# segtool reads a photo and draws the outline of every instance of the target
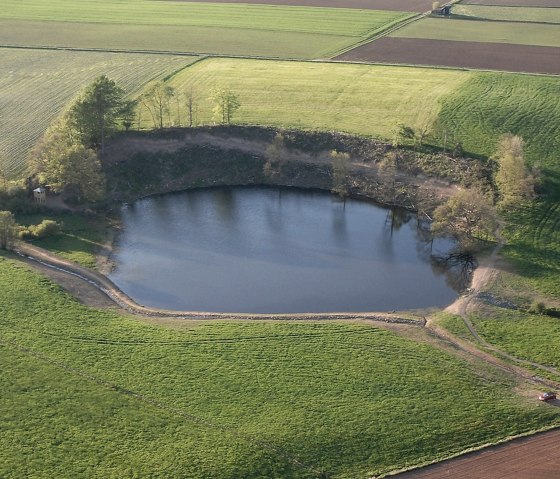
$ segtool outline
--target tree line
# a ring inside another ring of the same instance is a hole
[[[106,76],[100,76],[84,89],[66,111],[48,130],[32,152],[31,173],[39,183],[47,185],[56,193],[63,192],[68,199],[78,202],[94,202],[103,198],[105,181],[98,155],[104,153],[106,142],[117,131],[130,129],[136,120],[140,129],[140,106],[148,111],[155,129],[173,125],[171,119],[174,114],[179,123],[192,127],[197,125],[200,100],[193,88],[180,91],[161,81],[155,82],[136,100],[127,99],[123,89]],[[490,160],[496,165],[492,184],[482,182],[467,189],[458,189],[456,194],[433,212],[432,233],[454,238],[463,249],[470,250],[476,247],[480,239],[492,237],[499,219],[497,211],[534,198],[538,175],[525,164],[523,139],[508,133],[500,139],[496,153]],[[385,189],[394,186],[398,165],[398,148],[409,141],[421,145],[427,133],[427,129],[418,132],[398,122],[395,128],[392,141],[393,150],[378,164],[379,178]],[[330,175],[332,179],[332,191],[342,197],[350,194],[350,154],[333,150],[331,154]],[[238,95],[228,89],[218,89],[211,93],[214,117],[220,123],[229,125],[241,105]],[[263,173],[270,178],[278,174],[287,151],[284,137],[278,133],[267,150]],[[13,235],[6,233],[13,229],[13,217],[5,210],[0,217],[0,247],[5,248]],[[460,145],[455,145],[456,154],[461,153]],[[0,188],[0,201],[3,192],[6,188]]]

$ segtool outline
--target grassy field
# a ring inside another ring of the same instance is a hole
[[[487,43],[500,43],[560,47],[560,25],[526,24],[511,22],[496,22],[469,20],[430,18],[426,18],[419,21],[414,22],[390,34],[394,37],[462,41],[467,41]]]
[[[518,208],[507,215],[508,225],[505,231],[508,244],[503,253],[515,266],[518,277],[507,280],[516,290],[535,291],[560,300],[560,197],[548,201],[527,205]],[[557,196],[560,190],[556,187]]]
[[[246,477],[319,477],[322,470],[334,478],[357,478],[440,457],[456,451],[560,420],[559,411],[526,402],[511,392],[516,385],[500,373],[466,363],[438,349],[365,324],[352,323],[246,322],[177,323],[173,326],[158,326],[81,306],[42,277],[7,260],[0,260],[0,354],[3,366],[0,428],[1,477],[180,477],[223,478]],[[306,466],[294,465],[294,457]]]
[[[34,240],[32,244],[46,249],[56,254],[89,268],[96,269],[96,254],[105,241],[104,232],[108,225],[107,221],[99,217],[93,217],[76,214],[55,213],[51,212],[47,215],[41,214],[19,216],[15,219],[20,224],[26,226],[37,224],[44,220],[53,220],[62,225],[61,233],[50,237]]]
[[[126,54],[70,52],[17,49],[0,49],[0,62],[2,66],[0,74],[0,164],[8,176],[15,176],[22,173],[25,167],[28,153],[50,124],[62,111],[71,99],[86,85],[99,75],[105,74],[114,80],[131,94],[137,91],[148,81],[166,76],[188,65],[196,57]]]
[[[560,103],[558,97],[560,82],[558,78],[550,77],[494,73],[479,73],[471,77],[467,82],[443,99],[441,111],[437,122],[440,130],[447,128],[454,141],[460,141],[467,152],[488,156],[494,153],[499,137],[506,133],[513,133],[524,138],[526,145],[526,156],[530,163],[549,170],[551,180],[560,167],[556,152],[560,150]]]
[[[0,44],[37,45],[144,50],[191,52],[295,58],[311,58],[329,56],[343,48],[361,41],[375,33],[412,15],[400,12],[332,8],[294,7],[263,5],[123,0],[117,2],[109,0],[86,4],[77,0],[59,0],[46,4],[39,0],[20,2],[8,0],[0,13],[1,27]]]
[[[454,4],[452,8],[452,14],[466,16],[479,19],[492,20],[522,22],[531,22],[560,24],[560,8],[518,7],[506,7],[492,6],[476,5]]]
[[[200,101],[199,110],[199,121],[205,123],[212,122],[212,105],[208,98],[215,87],[229,87],[238,94],[242,105],[234,119],[235,123],[257,124],[310,129],[319,129],[343,131],[365,135],[373,135],[390,138],[398,120],[418,128],[431,123],[439,112],[438,99],[458,87],[470,77],[470,73],[453,71],[375,66],[226,59],[208,59],[177,75],[170,81],[171,85],[184,92],[192,87]],[[144,126],[151,127],[146,113]]]
[[[560,349],[554,346],[560,342],[560,321],[556,318],[538,315],[533,315],[516,311],[493,308],[489,310],[473,315],[471,319],[479,334],[490,343],[519,358],[528,360],[556,368],[560,368]]]

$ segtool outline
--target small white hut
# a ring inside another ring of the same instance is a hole
[[[45,204],[46,202],[46,189],[43,187],[39,187],[33,190],[33,191],[35,202],[39,204]]]

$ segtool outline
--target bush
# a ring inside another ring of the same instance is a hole
[[[62,225],[53,220],[43,220],[42,222],[36,225],[32,225],[26,228],[20,229],[20,239],[39,239],[55,235],[61,232]]]
[[[547,314],[547,309],[544,303],[536,301],[533,301],[529,307],[529,312],[534,314],[543,315]]]

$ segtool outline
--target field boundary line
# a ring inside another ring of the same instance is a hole
[[[432,10],[425,11],[426,12],[410,16],[395,24],[389,26],[381,31],[375,33],[370,37],[357,43],[352,46],[343,48],[333,55],[331,58],[344,54],[361,46],[371,43],[378,39],[386,36],[412,23],[428,17],[432,14]],[[452,0],[438,7],[441,8],[452,5],[462,0]]]
[[[0,44],[0,49],[15,49],[60,51],[81,52],[127,54],[150,55],[161,55],[195,57],[201,57],[185,67],[188,67],[206,60],[213,59],[230,59],[283,62],[319,64],[323,64],[378,66],[425,69],[458,71],[488,73],[503,73],[517,75],[558,78],[560,74],[524,72],[505,70],[495,70],[479,68],[463,67],[456,67],[441,65],[434,65],[403,63],[373,62],[354,60],[337,60],[333,58],[302,59],[264,56],[232,55],[196,52],[184,52],[137,50],[94,49],[67,47],[33,46],[14,45]]]

